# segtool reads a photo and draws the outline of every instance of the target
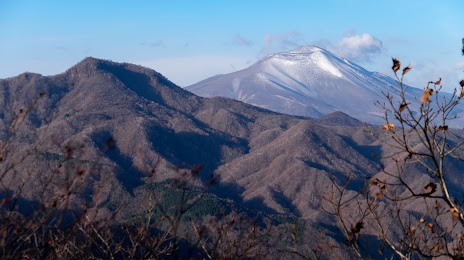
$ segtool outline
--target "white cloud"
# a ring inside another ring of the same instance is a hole
[[[365,33],[361,35],[357,34],[351,30],[346,37],[342,38],[340,42],[339,42],[333,47],[329,50],[340,56],[357,62],[364,61],[370,61],[374,56],[383,52],[384,48],[382,42],[371,34]]]
[[[457,62],[454,64],[454,68],[457,69],[464,69],[464,62]]]

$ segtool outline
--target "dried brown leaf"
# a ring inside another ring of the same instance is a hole
[[[427,226],[432,233],[434,233],[433,228],[434,225],[432,223],[428,223]]]
[[[388,189],[386,185],[385,184],[379,189],[382,191],[386,193],[388,193]]]
[[[351,230],[353,234],[359,234],[362,228],[364,228],[364,225],[362,221],[358,221],[360,222],[357,222],[354,228],[352,227],[351,226]]]
[[[396,73],[400,68],[401,66],[401,64],[399,60],[395,58],[392,58],[393,62],[392,70]]]
[[[404,75],[411,70],[411,68],[409,64],[408,66],[403,69],[403,71],[402,75]]]
[[[436,192],[437,186],[434,182],[431,182],[425,186],[424,189],[424,193],[427,195],[434,194],[432,193]]]
[[[408,104],[411,104],[409,103],[402,103],[399,108],[400,113],[401,112],[404,111]]]
[[[387,122],[383,127],[384,130],[388,130],[392,131],[394,128],[394,124],[390,122]]]
[[[421,102],[426,103],[431,103],[430,94],[427,93],[429,92],[424,92],[421,96]]]
[[[460,216],[459,211],[455,208],[450,208],[450,213],[451,211],[452,215],[454,221],[458,221]]]
[[[447,125],[441,126],[441,124],[438,128],[438,131],[447,131],[448,130],[448,126]]]

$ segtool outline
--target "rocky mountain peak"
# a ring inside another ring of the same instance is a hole
[[[383,113],[374,103],[384,101],[385,97],[382,93],[390,92],[398,83],[393,78],[377,73],[370,72],[358,65],[319,47],[309,45],[300,47],[287,52],[272,54],[243,70],[207,79],[185,88],[198,95],[206,97],[220,96],[232,98],[278,112],[317,118],[341,110],[350,116],[372,124],[383,124]],[[421,95],[421,90],[409,86],[407,96],[412,100]]]
[[[91,76],[96,74],[98,69],[99,64],[105,63],[105,62],[109,63],[109,61],[106,61],[92,57],[87,57],[81,61],[67,70],[66,70],[65,74],[70,77],[73,78],[78,78]]]
[[[363,127],[365,124],[362,122],[352,117],[351,117],[345,113],[340,111],[336,111],[336,112],[331,113],[324,116],[315,120],[317,122],[321,124],[335,126],[350,126]]]

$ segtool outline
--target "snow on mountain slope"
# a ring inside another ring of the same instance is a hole
[[[362,121],[374,124],[380,124],[384,123],[382,119],[383,111],[374,104],[378,101],[387,101],[381,92],[391,92],[391,86],[397,86],[396,80],[376,72],[370,72],[359,66],[343,58],[337,56],[324,49],[313,46],[303,46],[290,51],[269,55],[246,69],[229,74],[216,76],[187,87],[186,89],[198,95],[206,97],[219,96],[233,98],[251,104],[279,112],[312,117],[319,117],[337,111],[341,111]],[[423,90],[410,87],[408,91],[410,101],[421,95]]]

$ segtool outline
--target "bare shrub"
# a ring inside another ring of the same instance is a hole
[[[452,165],[459,167],[464,158],[463,141],[459,131],[448,126],[456,117],[456,110],[464,95],[464,80],[460,84],[460,88],[447,96],[442,91],[441,79],[429,82],[421,95],[409,99],[408,88],[403,82],[404,76],[411,70],[410,66],[402,67],[400,60],[394,59],[392,69],[398,81],[398,86],[392,86],[391,92],[383,93],[387,101],[378,103],[384,112],[385,125],[380,129],[368,126],[366,131],[385,146],[386,152],[382,159],[388,166],[382,165],[382,172],[375,177],[367,180],[364,189],[357,191],[347,189],[351,179],[347,180],[344,186],[338,186],[332,178],[333,190],[324,196],[326,212],[336,217],[337,223],[345,238],[346,248],[352,252],[354,257],[367,258],[371,257],[378,258],[425,259],[440,257],[459,259],[464,257],[464,223],[462,190],[450,189],[453,178],[459,178],[459,168],[452,170]]]

